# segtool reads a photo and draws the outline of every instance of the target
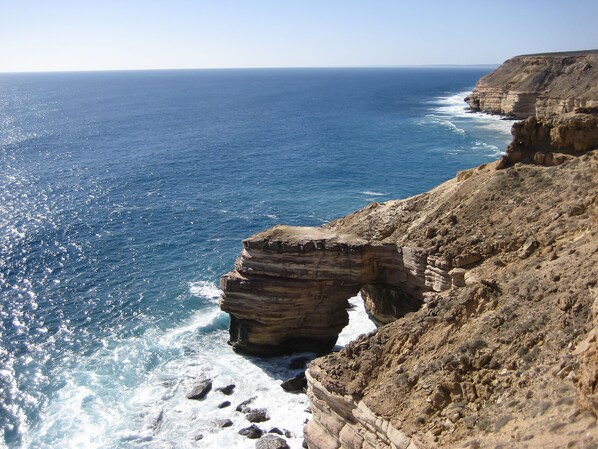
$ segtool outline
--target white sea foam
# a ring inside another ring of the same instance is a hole
[[[371,191],[364,191],[359,193],[361,193],[364,195],[376,197],[381,196],[386,196],[387,194],[379,192]]]
[[[274,427],[290,431],[289,446],[295,449],[302,447],[304,421],[311,417],[306,410],[309,405],[307,395],[285,393],[280,386],[281,382],[301,372],[289,368],[290,362],[297,357],[314,355],[303,354],[265,359],[241,356],[226,345],[228,317],[215,306],[197,312],[185,322],[168,330],[150,329],[140,336],[119,340],[106,339],[102,348],[90,356],[78,357],[66,371],[65,384],[47,406],[40,427],[31,431],[28,442],[32,447],[41,442],[67,448],[83,447],[194,448],[229,448],[249,449],[255,447],[255,442],[238,434],[239,430],[250,425],[242,413],[234,411],[237,404],[255,396],[252,407],[267,409],[271,419],[259,426],[266,431]],[[360,295],[350,299],[350,323],[339,336],[338,344],[342,346],[361,334],[376,329],[365,313]],[[213,389],[203,401],[187,400],[185,393],[201,373],[213,380]],[[203,298],[216,298],[220,293],[212,282],[198,281],[190,284],[191,294]],[[216,390],[232,383],[236,385],[233,395],[227,396]],[[229,418],[234,424],[223,429],[218,422]],[[220,409],[217,405],[228,399],[233,405]]]
[[[363,299],[359,293],[358,295],[349,299],[350,308],[349,311],[349,325],[345,327],[339,335],[337,342],[337,346],[344,346],[348,343],[354,340],[361,335],[375,330],[376,328],[375,324],[370,320],[365,310]]]
[[[191,295],[203,298],[208,300],[212,302],[217,302],[221,292],[219,288],[213,282],[207,281],[198,281],[194,282],[189,282],[189,290]]]
[[[471,93],[470,90],[437,98],[429,103],[437,105],[432,108],[432,114],[427,116],[432,120],[436,119],[444,123],[450,127],[449,122],[460,132],[466,132],[455,125],[450,119],[466,120],[468,122],[473,123],[476,127],[485,129],[503,135],[507,141],[510,140],[511,132],[511,128],[515,120],[508,120],[496,115],[480,113],[472,113],[463,99]]]

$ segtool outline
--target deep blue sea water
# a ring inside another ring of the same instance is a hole
[[[284,394],[278,384],[288,373],[285,358],[262,361],[235,355],[226,344],[228,317],[217,310],[218,277],[230,269],[245,237],[276,224],[317,225],[361,208],[370,202],[406,197],[422,192],[454,176],[455,172],[497,158],[510,139],[510,123],[494,117],[466,113],[462,97],[488,69],[388,69],[215,70],[34,74],[0,74],[0,446],[41,448],[68,447],[253,447],[254,442],[237,435],[236,430],[248,424],[232,411],[215,407],[226,398],[214,392],[203,402],[185,400],[184,393],[195,376],[204,371],[218,385],[237,383],[232,405],[257,394],[256,403],[270,408],[273,425],[293,431],[292,447],[300,447],[302,421],[307,418],[305,396]],[[369,326],[358,313],[351,320],[363,325],[348,332],[346,339]],[[232,429],[221,429],[215,419],[230,417],[235,423]]]

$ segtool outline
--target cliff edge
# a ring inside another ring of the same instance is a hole
[[[387,238],[420,249],[428,266],[441,267],[434,274],[447,280],[429,288],[421,308],[348,345],[341,351],[313,361],[307,372],[313,417],[304,431],[309,448],[358,448],[395,447],[399,448],[522,447],[536,448],[595,447],[598,442],[596,419],[598,408],[598,365],[596,326],[598,322],[598,151],[592,151],[581,157],[569,159],[558,166],[518,165],[504,170],[496,170],[496,163],[463,172],[458,177],[419,197],[376,207],[383,215],[365,209],[330,226],[362,228],[361,232],[372,235],[382,228],[382,216],[390,216],[397,225]]]
[[[578,111],[589,111],[598,108],[598,49],[578,52],[551,53],[517,56],[506,61],[497,69],[479,80],[473,92],[466,100],[472,110],[506,115],[522,119],[535,116],[542,117]]]
[[[327,353],[348,321],[347,299],[360,291],[367,311],[379,329],[336,352],[313,360],[306,372],[313,417],[305,427],[305,442],[310,449],[439,448],[560,448],[565,447],[596,448],[598,441],[598,115],[586,105],[584,110],[555,116],[533,117],[513,126],[513,142],[501,160],[457,173],[456,177],[425,193],[402,200],[377,203],[321,227],[278,226],[246,239],[233,271],[222,276],[220,307],[231,315],[230,342],[237,351],[262,355],[305,350]],[[595,57],[593,53],[558,58]]]

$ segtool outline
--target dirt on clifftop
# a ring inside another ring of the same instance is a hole
[[[518,165],[498,171],[495,163],[468,170],[430,192],[405,200],[372,205],[326,226],[342,234],[359,236],[373,243],[391,242],[428,248],[438,257],[463,268],[466,286],[437,293],[427,293],[424,307],[359,339],[340,351],[314,361],[309,370],[311,375],[329,391],[354,398],[412,438],[418,447],[562,448],[567,447],[598,448],[596,417],[598,413],[598,150],[567,160],[559,166]]]

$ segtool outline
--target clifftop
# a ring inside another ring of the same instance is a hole
[[[508,115],[518,118],[541,117],[572,112],[579,108],[591,109],[598,107],[598,49],[574,52],[550,53],[517,56],[508,60],[495,70],[479,80],[473,92],[466,100],[472,110]]]

